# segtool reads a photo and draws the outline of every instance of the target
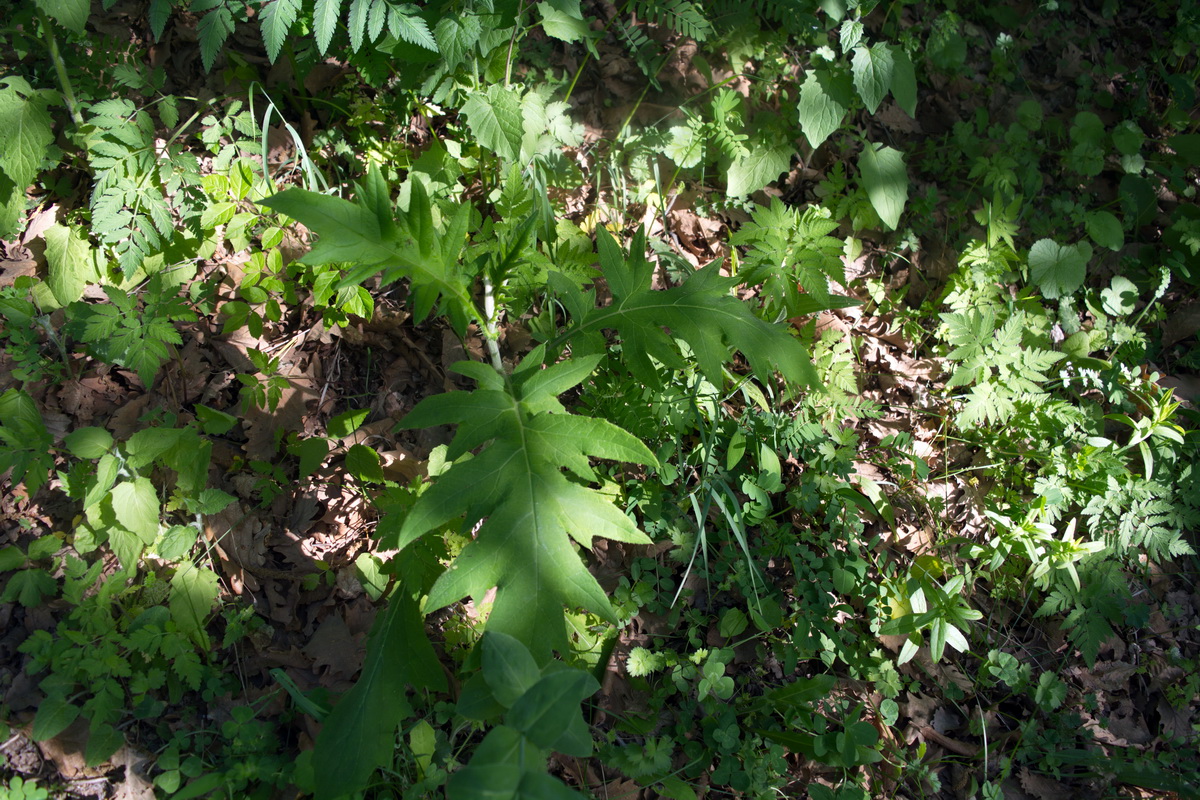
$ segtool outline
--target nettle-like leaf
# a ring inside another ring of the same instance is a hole
[[[516,90],[493,83],[485,92],[472,93],[462,107],[461,112],[480,144],[505,159],[514,160],[520,155],[525,126],[519,93]]]
[[[36,6],[65,28],[75,33],[83,33],[88,17],[90,6],[89,0],[35,0]]]
[[[607,307],[595,308],[595,291],[585,294],[571,280],[552,272],[549,281],[572,317],[572,325],[555,343],[572,342],[577,351],[600,352],[604,347],[602,331],[615,328],[624,343],[623,354],[633,374],[654,383],[656,372],[651,357],[670,368],[683,368],[685,363],[675,339],[685,341],[702,372],[712,381],[722,382],[722,366],[729,361],[731,347],[745,355],[757,375],[766,376],[777,371],[795,385],[818,386],[818,380],[805,347],[782,327],[769,324],[755,316],[748,305],[730,293],[740,280],[722,277],[717,261],[689,275],[680,286],[665,290],[651,290],[653,266],[645,257],[645,231],[635,234],[629,258],[605,228],[598,229],[600,267],[614,298]]]
[[[815,149],[840,127],[849,108],[854,93],[850,78],[843,73],[825,69],[810,69],[801,87],[798,108],[801,128],[811,147]]]
[[[43,93],[35,92],[22,78],[8,77],[0,81],[0,238],[8,238],[17,232],[20,219],[25,209],[25,190],[32,184],[54,138],[47,106],[47,98]]]
[[[429,195],[422,181],[413,181],[408,211],[395,217],[388,189],[378,172],[373,170],[357,188],[357,203],[293,187],[264,201],[263,205],[299,221],[321,238],[300,262],[317,266],[348,262],[357,265],[334,287],[339,290],[356,284],[381,271],[384,285],[404,277],[410,279],[415,318],[424,319],[439,300],[455,328],[461,333],[476,313],[470,293],[472,277],[463,273],[458,262],[466,238],[470,212],[470,204],[462,203],[443,231],[435,227]]]
[[[426,608],[438,609],[469,595],[478,599],[495,586],[496,596],[487,628],[516,637],[542,662],[567,646],[563,607],[583,607],[614,623],[616,619],[607,597],[581,560],[574,544],[589,548],[595,536],[631,543],[650,543],[626,515],[598,493],[580,484],[596,481],[589,456],[656,466],[656,458],[636,437],[604,420],[568,414],[556,397],[586,380],[602,357],[575,358],[538,371],[542,349],[529,355],[508,379],[478,362],[458,362],[452,369],[479,381],[474,392],[453,392],[424,399],[401,423],[406,429],[458,423],[459,427],[446,458],[458,459],[474,448],[484,446],[476,456],[456,463],[423,494],[400,526],[382,525],[387,547],[403,548],[421,536],[463,514],[467,527],[482,521],[475,538],[433,586]]]
[[[80,299],[88,283],[99,283],[103,280],[104,263],[99,253],[88,241],[80,229],[56,224],[46,230],[44,235],[48,268],[47,283],[56,301],[65,306]]]
[[[895,68],[892,50],[885,43],[878,43],[871,47],[859,46],[854,49],[852,68],[854,83],[869,112],[874,115],[892,83]]]

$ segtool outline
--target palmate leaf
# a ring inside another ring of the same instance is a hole
[[[573,282],[556,273],[550,276],[551,285],[573,317],[572,325],[555,343],[598,338],[604,329],[617,329],[624,344],[623,353],[633,374],[652,382],[656,373],[650,357],[673,369],[685,366],[674,339],[686,342],[702,372],[713,381],[722,382],[722,366],[729,361],[731,347],[744,354],[758,376],[767,376],[778,370],[793,385],[817,386],[819,382],[805,347],[782,327],[766,323],[754,316],[749,306],[729,293],[740,281],[721,276],[718,261],[693,273],[679,286],[665,290],[651,290],[653,267],[645,258],[645,235],[641,230],[634,238],[628,260],[612,236],[602,227],[598,233],[600,266],[614,298],[609,307],[595,308],[594,292],[586,296]]]
[[[584,481],[595,481],[588,456],[655,465],[657,460],[637,438],[607,421],[567,414],[556,396],[585,380],[600,362],[600,356],[568,360],[537,371],[544,350],[535,350],[507,380],[483,364],[460,361],[453,369],[480,382],[474,392],[451,392],[422,400],[401,423],[404,428],[415,428],[457,423],[459,428],[447,455],[452,460],[489,441],[480,454],[455,464],[423,494],[398,529],[386,519],[380,526],[386,547],[404,548],[418,537],[465,513],[467,526],[483,520],[474,539],[433,586],[425,608],[438,609],[469,595],[478,599],[495,586],[496,596],[487,627],[521,640],[541,664],[567,646],[563,606],[583,607],[615,623],[608,597],[582,563],[574,543],[588,547],[596,536],[632,543],[650,543],[627,516],[599,494],[568,478],[563,468]]]

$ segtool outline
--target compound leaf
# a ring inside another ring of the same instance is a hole
[[[403,277],[411,279],[415,304],[420,300],[417,316],[423,319],[439,296],[453,300],[446,309],[455,326],[465,328],[465,319],[474,308],[469,291],[470,281],[459,272],[458,259],[465,240],[466,221],[471,209],[470,204],[462,203],[443,234],[439,234],[434,225],[428,195],[421,181],[413,181],[409,212],[394,218],[386,186],[375,171],[358,188],[358,204],[294,187],[263,201],[263,205],[297,220],[319,236],[319,240],[301,261],[314,265],[353,262],[356,267],[337,284],[338,289],[357,284],[382,270],[385,284]]]

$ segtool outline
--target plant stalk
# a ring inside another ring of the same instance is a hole
[[[484,328],[484,335],[492,367],[502,375],[506,374],[498,345],[498,335],[495,323],[496,307],[495,303],[494,286],[490,277],[485,274],[483,278]]]
[[[47,47],[63,92],[64,100],[75,124],[81,126],[85,123],[78,106],[68,74],[53,31],[53,24],[40,10],[38,14],[46,39]]]

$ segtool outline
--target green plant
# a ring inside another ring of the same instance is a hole
[[[38,785],[37,781],[31,780],[27,781],[17,776],[12,778],[7,787],[0,788],[0,799],[5,800],[48,800],[49,796],[48,790]]]

